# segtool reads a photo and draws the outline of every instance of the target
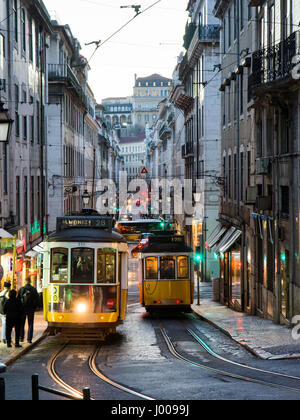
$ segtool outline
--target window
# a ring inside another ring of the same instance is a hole
[[[30,17],[28,30],[29,32],[29,59],[32,63],[33,59],[33,22],[31,18]]]
[[[72,249],[71,256],[71,283],[74,284],[94,284],[94,249],[84,248],[76,248]]]
[[[31,215],[30,218],[32,224],[34,223],[35,209],[35,197],[34,180],[34,176],[31,176],[31,196],[30,211]]]
[[[180,279],[188,279],[189,277],[189,261],[188,257],[184,256],[182,257],[178,257],[177,260],[177,278]]]
[[[117,280],[116,269],[116,251],[113,249],[102,249],[97,251],[97,283],[100,284],[105,283],[112,284],[116,284]]]
[[[150,257],[146,258],[146,279],[149,280],[154,280],[158,279],[158,258],[154,257]]]
[[[68,281],[68,249],[62,248],[55,248],[51,250],[51,277],[50,282],[53,283],[67,283]]]
[[[282,186],[281,189],[281,210],[282,216],[288,216],[290,212],[289,207],[290,200],[289,195],[289,187],[287,186]]]
[[[24,178],[24,192],[23,190],[24,196],[24,224],[26,225],[28,222],[28,179],[26,175]]]
[[[25,9],[22,8],[21,13],[21,18],[22,36],[22,41],[23,51],[26,51],[26,18]]]
[[[14,0],[13,5],[13,11],[14,29],[14,41],[17,42],[18,42],[18,4],[17,0]]]
[[[160,278],[163,279],[175,279],[175,257],[161,257],[160,260]]]

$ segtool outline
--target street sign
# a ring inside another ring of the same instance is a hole
[[[146,167],[144,167],[141,172],[141,174],[145,174],[144,175],[148,174],[148,169],[147,171]]]

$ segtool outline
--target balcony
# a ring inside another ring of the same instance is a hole
[[[48,78],[49,82],[63,82],[67,84],[77,92],[79,97],[86,109],[90,108],[89,107],[89,103],[88,99],[83,90],[75,74],[69,65],[65,64],[48,64]]]
[[[171,130],[168,126],[168,125],[164,123],[159,132],[159,138],[162,140],[164,140],[170,137],[171,135]]]
[[[197,28],[196,24],[192,23],[190,23],[186,25],[186,29],[184,37],[184,43],[183,45],[186,50],[188,50],[191,42],[194,36],[195,32]]]
[[[218,25],[208,24],[210,25],[199,25],[194,33],[193,37],[189,45],[188,52],[188,60],[191,67],[195,66],[206,45],[206,44],[215,43],[219,42],[219,34],[220,26]]]
[[[271,47],[264,48],[253,53],[252,58],[252,74],[249,83],[251,91],[265,87],[271,88],[276,82],[276,88],[280,85],[284,85],[292,80],[292,71],[295,66],[292,59],[299,53],[300,41],[300,30],[292,34],[285,40]]]

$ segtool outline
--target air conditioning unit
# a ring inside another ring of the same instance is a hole
[[[256,174],[259,175],[268,175],[270,172],[270,159],[268,158],[260,158],[256,159]]]
[[[256,204],[257,192],[257,187],[255,186],[248,186],[246,192],[246,204],[248,205],[252,205]]]
[[[256,208],[259,210],[263,211],[272,210],[272,196],[260,196],[262,197],[257,197],[256,202]]]

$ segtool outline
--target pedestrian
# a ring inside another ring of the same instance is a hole
[[[1,332],[1,339],[3,343],[6,343],[6,316],[4,312],[4,306],[6,302],[9,298],[9,294],[11,287],[11,283],[9,282],[5,282],[4,285],[4,289],[0,294],[0,304],[1,324],[2,327]]]
[[[25,337],[25,328],[26,318],[28,321],[28,326],[27,339],[28,343],[32,343],[34,328],[34,314],[39,305],[39,296],[36,288],[31,285],[31,279],[29,276],[26,280],[26,285],[19,290],[19,297],[22,303],[24,311],[21,325],[20,336],[20,341],[23,342]]]
[[[12,347],[11,342],[11,336],[13,328],[15,329],[15,348],[19,348],[23,347],[19,345],[20,337],[20,330],[23,312],[22,302],[17,298],[17,294],[16,290],[11,290],[9,293],[9,298],[6,302],[4,306],[4,310],[6,317],[6,333],[7,347],[10,348]]]

